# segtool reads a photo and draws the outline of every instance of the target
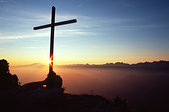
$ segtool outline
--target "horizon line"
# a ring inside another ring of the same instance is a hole
[[[121,61],[115,62],[107,62],[98,64],[88,63],[83,63],[69,64],[56,64],[53,66],[66,66],[79,65],[99,65],[112,64],[119,64],[117,63],[122,64],[126,64],[130,65],[143,63],[147,63],[160,62],[169,62],[169,60],[159,60],[157,61],[147,61],[134,63],[128,64],[130,63],[120,62]],[[13,65],[9,67],[27,67],[36,65],[43,66],[48,66],[48,64],[36,63],[30,63],[32,64],[18,65]]]

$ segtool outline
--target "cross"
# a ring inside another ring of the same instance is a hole
[[[75,23],[78,21],[76,19],[64,21],[55,23],[55,8],[53,5],[52,9],[51,24],[48,24],[40,26],[35,27],[32,29],[37,30],[51,27],[51,31],[50,46],[50,59],[49,68],[49,72],[50,74],[53,70],[53,58],[54,44],[54,30],[55,26],[58,26],[68,24]]]

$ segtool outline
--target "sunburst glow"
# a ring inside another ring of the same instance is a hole
[[[51,62],[51,59],[48,59],[48,64],[52,63]]]

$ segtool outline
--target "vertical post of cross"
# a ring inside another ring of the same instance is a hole
[[[50,74],[53,70],[53,59],[54,45],[54,28],[55,24],[54,26],[55,22],[55,8],[53,5],[52,9],[52,13],[51,22],[51,33],[50,46],[50,59],[49,68],[49,72]]]

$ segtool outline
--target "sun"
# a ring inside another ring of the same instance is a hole
[[[49,59],[48,60],[48,64],[52,65],[52,61],[53,62],[51,58]]]
[[[48,59],[48,64],[52,63],[51,62],[51,59]]]

